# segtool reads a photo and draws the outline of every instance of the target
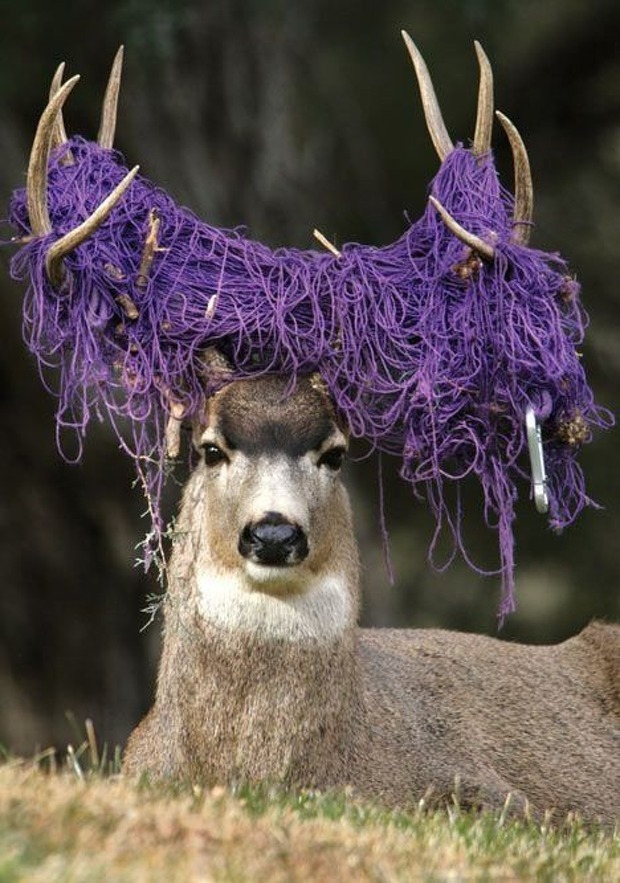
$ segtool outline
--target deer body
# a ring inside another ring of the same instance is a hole
[[[500,809],[511,793],[513,808],[580,812],[585,818],[612,824],[620,815],[620,628],[593,623],[579,635],[557,646],[537,647],[511,644],[487,637],[432,630],[358,629],[359,569],[348,498],[336,472],[346,439],[323,390],[308,378],[300,379],[291,396],[283,380],[271,378],[234,382],[210,400],[205,418],[194,434],[206,453],[186,488],[171,562],[164,642],[155,706],[130,738],[125,757],[125,771],[206,782],[263,781],[318,788],[350,786],[359,794],[395,806],[410,806],[426,795],[433,801],[447,800],[456,789],[463,805]]]

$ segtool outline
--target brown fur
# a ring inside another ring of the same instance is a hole
[[[480,636],[433,630],[358,629],[356,622],[358,599],[358,564],[347,497],[338,480],[329,491],[330,511],[315,513],[308,523],[319,538],[308,566],[315,574],[330,565],[346,576],[344,591],[351,594],[351,617],[340,635],[329,640],[289,641],[265,637],[260,631],[236,634],[207,621],[200,610],[196,576],[201,561],[218,556],[204,545],[220,543],[225,560],[234,558],[223,537],[235,529],[234,514],[217,530],[210,489],[199,467],[185,491],[178,538],[171,561],[164,642],[155,706],[130,738],[125,757],[125,771],[208,782],[277,781],[286,785],[324,788],[351,785],[358,794],[395,806],[408,807],[425,797],[441,802],[457,791],[463,806],[500,809],[510,793],[513,809],[555,810],[559,818],[576,811],[587,820],[612,825],[620,818],[620,627],[593,623],[577,636],[557,646],[523,646]],[[231,385],[213,401],[206,423],[217,424],[224,406],[238,423],[250,422],[253,438],[261,437],[260,410],[272,421],[280,415],[282,427],[305,427],[308,416],[334,418],[321,393],[306,383],[284,404],[281,385],[267,380]]]

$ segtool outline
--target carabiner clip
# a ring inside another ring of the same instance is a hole
[[[526,431],[531,469],[534,502],[538,512],[544,514],[548,512],[549,506],[543,449],[542,442],[541,429],[532,406],[528,405],[525,412]]]

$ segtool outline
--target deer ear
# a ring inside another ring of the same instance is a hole
[[[324,379],[318,372],[314,372],[309,378],[311,387],[319,392],[331,401],[331,397],[329,393],[328,387]]]
[[[211,346],[202,351],[202,383],[205,395],[204,403],[192,420],[192,433],[195,446],[209,423],[212,401],[216,394],[235,379],[235,373],[232,365],[224,353],[215,346]]]
[[[224,354],[218,348],[211,346],[204,350],[203,355],[203,373],[207,395],[211,394],[233,379],[234,373],[232,365]]]
[[[348,443],[350,436],[350,430],[345,417],[339,410],[326,382],[320,373],[316,372],[310,375],[309,380],[311,387],[323,396],[328,406],[331,415],[345,436]]]

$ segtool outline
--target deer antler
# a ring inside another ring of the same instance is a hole
[[[103,223],[120,200],[136,176],[140,168],[137,164],[127,173],[121,181],[90,215],[86,220],[63,236],[50,247],[46,255],[46,270],[53,285],[59,285],[62,280],[62,259],[90,237]]]
[[[50,149],[54,149],[66,143],[67,139],[61,108],[57,113],[51,138]],[[57,68],[50,85],[49,100],[53,98],[61,87],[66,63],[62,62]]]
[[[58,114],[70,92],[79,80],[79,75],[76,75],[59,88],[50,100],[41,117],[37,128],[31,151],[27,175],[27,189],[28,211],[32,233],[36,236],[44,236],[53,231],[49,215],[47,201],[47,166],[54,136],[57,131],[57,120]]]
[[[124,52],[124,46],[121,45],[114,58],[104,96],[101,118],[97,142],[102,147],[110,150],[113,146],[115,131]],[[59,110],[55,121],[54,130],[51,141],[51,150],[68,142],[61,109]],[[50,100],[55,96],[61,86],[66,63],[62,62],[56,70],[51,83],[49,96]]]
[[[407,32],[403,30],[401,33],[414,67],[420,91],[426,123],[432,141],[441,161],[453,150],[454,146],[447,131],[428,69],[423,57]]]
[[[475,155],[481,155],[489,151],[491,144],[491,140],[493,120],[494,96],[493,91],[493,74],[489,60],[481,45],[477,40],[474,44],[480,71],[477,111],[475,130],[472,149]]]
[[[527,246],[529,239],[533,208],[533,187],[528,155],[523,140],[513,123],[497,110],[496,115],[507,135],[511,146],[515,171],[515,200],[513,241]],[[428,132],[442,162],[454,148],[446,128],[427,66],[421,54],[408,34],[402,30],[402,35],[414,67],[420,91]],[[480,75],[476,121],[472,151],[477,157],[490,150],[493,116],[493,77],[491,65],[479,41],[474,42],[480,70]],[[445,224],[459,239],[486,259],[492,260],[495,253],[494,246],[464,228],[434,196],[428,198],[441,216]]]
[[[442,162],[454,148],[443,118],[428,68],[419,50],[407,32],[402,30],[402,36],[412,61],[421,95],[425,118],[430,137]],[[493,77],[491,65],[479,41],[474,42],[480,70],[480,75],[475,132],[473,142],[473,151],[477,156],[486,152],[490,149],[493,117]]]
[[[56,71],[51,88],[52,96],[40,119],[32,145],[27,176],[27,192],[28,210],[32,233],[36,236],[46,236],[53,230],[49,214],[47,196],[47,168],[52,147],[64,142],[64,126],[59,116],[69,94],[79,80],[79,76],[74,76],[63,85],[59,85],[64,69],[62,65]],[[135,166],[87,219],[52,244],[46,253],[46,271],[53,286],[59,286],[62,280],[62,259],[96,231],[120,200],[139,170],[139,166]],[[114,63],[107,90],[102,117],[102,130],[106,139],[114,138],[115,112],[120,72],[120,60],[122,54],[119,49]]]
[[[494,247],[480,237],[472,233],[459,224],[440,202],[434,196],[430,196],[429,200],[438,212],[446,225],[457,237],[472,249],[489,260],[492,260],[494,256]]]
[[[533,211],[533,185],[529,158],[523,140],[514,124],[501,112],[497,111],[496,115],[508,137],[512,151],[515,174],[515,203],[513,217],[514,224],[513,239],[520,244],[527,245],[529,241]]]
[[[121,78],[124,52],[124,46],[121,45],[115,56],[104,96],[100,126],[98,136],[98,144],[104,148],[111,149],[113,145],[116,126],[117,109]]]

